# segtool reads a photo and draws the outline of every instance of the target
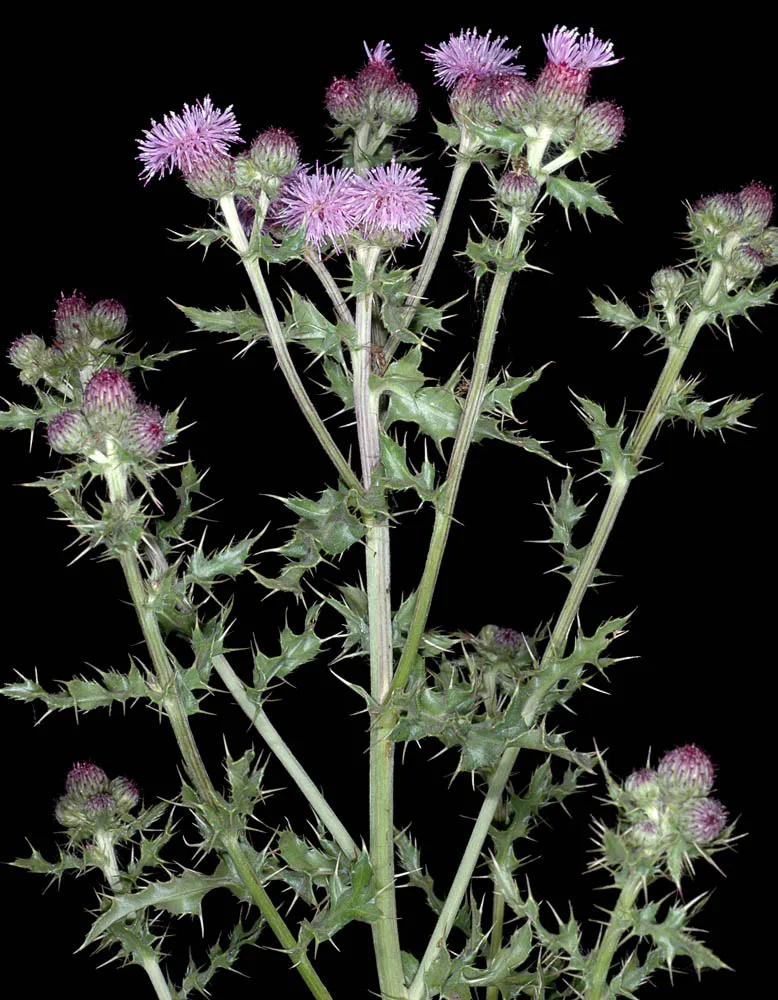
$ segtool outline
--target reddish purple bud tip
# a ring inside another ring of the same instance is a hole
[[[54,312],[54,323],[57,341],[62,342],[72,341],[86,335],[90,311],[89,303],[80,293],[75,292],[70,296],[62,296],[58,302]]]
[[[128,449],[140,458],[151,458],[159,452],[165,443],[166,435],[163,417],[158,409],[152,406],[138,405],[127,418],[122,434],[123,442]]]
[[[85,800],[94,795],[108,791],[108,779],[106,774],[100,767],[88,762],[77,762],[71,768],[67,776],[65,785],[67,794]]]
[[[684,809],[683,822],[684,830],[691,839],[698,843],[706,844],[715,840],[723,831],[727,823],[728,813],[726,809],[718,800],[711,798],[690,801]]]
[[[665,753],[657,768],[657,773],[665,788],[677,794],[701,797],[707,795],[713,787],[714,775],[714,767],[708,755],[694,744],[687,744]]]
[[[84,389],[83,404],[84,412],[88,414],[107,415],[122,413],[127,413],[133,409],[136,403],[136,395],[129,381],[122,373],[110,368],[104,368],[97,372],[89,381]]]

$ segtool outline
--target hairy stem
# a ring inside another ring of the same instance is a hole
[[[322,447],[335,466],[343,482],[351,488],[361,492],[361,486],[356,475],[339,449],[311,400],[294,365],[269,292],[257,260],[248,259],[249,244],[240,222],[232,195],[221,198],[219,203],[234,247],[239,254],[257,299],[278,364],[301,411]]]
[[[237,703],[247,716],[268,747],[306,798],[322,823],[332,836],[344,854],[353,859],[358,857],[359,849],[345,827],[293,753],[272,724],[263,710],[248,697],[244,684],[236,674],[224,655],[218,654],[213,659],[214,667]]]
[[[592,972],[589,986],[584,996],[584,1000],[606,1000],[610,993],[608,989],[608,976],[614,956],[623,939],[624,932],[630,925],[632,907],[642,884],[642,876],[633,873],[627,876],[609,920],[605,933],[596,947],[596,957]]]
[[[451,888],[425,954],[409,992],[409,1000],[422,1000],[424,993],[424,975],[444,946],[470,881],[505,785],[509,778],[520,748],[506,748],[490,782],[485,800],[480,810]],[[627,444],[627,451],[634,464],[638,466],[651,437],[663,418],[664,409],[690,350],[699,331],[713,316],[711,306],[724,279],[723,266],[714,262],[699,300],[691,310],[678,342],[670,346],[666,361],[650,400]],[[600,557],[628,489],[630,478],[620,472],[613,476],[609,493],[586,553],[579,566],[540,663],[540,670],[564,653],[568,637],[584,595],[591,583]],[[535,720],[535,708],[531,713],[525,705],[524,720],[530,726]]]

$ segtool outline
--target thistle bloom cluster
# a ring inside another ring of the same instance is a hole
[[[115,440],[133,459],[151,459],[159,452],[166,440],[164,421],[159,411],[154,407],[139,403],[134,390],[126,376],[112,368],[104,368],[93,375],[84,388],[81,409],[66,409],[57,414],[48,425],[47,438],[52,449],[63,454],[79,453],[86,454],[96,448],[105,447],[105,438]]]
[[[631,825],[629,831],[633,840],[652,852],[662,852],[680,841],[698,844],[710,844],[720,837],[727,824],[727,810],[717,799],[710,797],[714,781],[714,767],[708,755],[694,744],[686,744],[666,753],[655,768],[642,768],[632,773],[627,779],[624,786],[630,808]]]
[[[289,230],[305,229],[305,238],[310,246],[320,250],[325,244],[342,245],[352,233],[365,240],[391,245],[403,243],[425,226],[432,215],[432,197],[421,179],[419,170],[393,162],[386,166],[375,167],[361,177],[346,167],[332,172],[317,166],[312,173],[300,173],[284,185],[274,208],[274,219]]]
[[[689,218],[692,239],[708,257],[721,257],[725,259],[729,277],[736,282],[751,280],[759,275],[765,267],[773,266],[778,263],[778,227],[769,226],[773,211],[774,201],[770,189],[759,182],[752,182],[737,193],[729,192],[715,194],[700,200],[692,207]]]
[[[399,78],[391,60],[391,47],[382,40],[372,51],[366,47],[368,62],[354,78],[339,77],[334,79],[328,87],[325,103],[328,112],[339,125],[355,128],[366,124],[399,126],[410,122],[415,116],[418,109],[418,98],[412,87]]]
[[[558,25],[549,35],[543,37],[547,58],[546,64],[533,84],[524,78],[524,67],[512,64],[519,50],[507,47],[505,37],[491,39],[490,33],[480,37],[472,28],[427,51],[424,55],[434,63],[436,78],[451,91],[450,102],[455,119],[461,124],[500,124],[519,132],[526,126],[550,129],[554,141],[575,140],[578,151],[610,149],[619,141],[624,129],[623,111],[611,102],[586,103],[592,69],[612,65],[621,60],[613,56],[612,42],[598,39],[591,33],[582,37],[577,30]]]
[[[47,439],[51,449],[63,454],[89,454],[105,447],[108,439],[114,440],[134,460],[151,459],[160,451],[167,439],[163,417],[156,408],[138,402],[135,391],[126,376],[113,368],[105,367],[94,373],[85,384],[80,407],[66,407],[48,420]],[[73,381],[84,371],[94,370],[96,353],[104,342],[121,336],[127,327],[127,315],[123,305],[111,299],[101,300],[91,306],[78,291],[69,296],[61,296],[54,313],[55,340],[50,347],[37,334],[25,334],[15,340],[8,350],[9,361],[19,370],[20,381],[30,384],[44,381],[72,395]]]
[[[125,819],[140,801],[140,793],[134,782],[122,775],[110,780],[103,769],[91,763],[82,762],[73,764],[67,776],[65,786],[67,792],[56,801],[55,816],[58,822],[76,834],[86,834],[98,827],[102,828],[111,823]]]

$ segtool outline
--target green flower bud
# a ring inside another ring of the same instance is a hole
[[[218,155],[214,154],[207,159],[197,160],[185,174],[185,181],[190,191],[198,197],[208,200],[217,200],[234,192],[236,187],[233,158],[227,155]]]
[[[106,299],[98,302],[90,308],[88,320],[88,329],[92,337],[101,341],[107,341],[122,335],[127,327],[127,313],[123,306],[117,301],[110,299]]]
[[[285,130],[278,128],[272,128],[263,132],[254,140],[249,155],[251,161],[259,171],[277,178],[282,178],[292,172],[299,163],[299,147],[294,138]]]
[[[574,144],[583,151],[590,150],[600,152],[613,148],[620,140],[624,132],[624,117],[623,110],[613,102],[597,102],[586,106],[577,119],[575,125]]]
[[[694,744],[689,744],[677,748],[665,754],[657,768],[658,778],[663,788],[672,794],[684,798],[705,796],[712,790],[714,778],[714,767],[708,755]]]
[[[128,778],[120,776],[113,779],[110,783],[110,794],[118,811],[125,812],[131,811],[140,802],[140,793],[136,784]]]
[[[49,424],[47,430],[47,441],[52,449],[61,454],[83,453],[87,451],[92,439],[92,432],[86,419],[80,411],[70,410],[65,410],[54,417]]]
[[[108,791],[109,782],[106,774],[100,767],[88,762],[78,762],[73,765],[66,778],[66,792],[72,799],[84,801],[94,795]]]
[[[717,800],[712,798],[705,798],[692,800],[684,805],[680,823],[682,830],[687,837],[697,843],[707,844],[717,839],[726,826],[728,815],[726,808]]]
[[[664,268],[654,273],[652,277],[652,290],[659,303],[664,306],[675,302],[682,292],[684,287],[684,276],[677,268]]]
[[[762,256],[757,249],[747,244],[738,244],[732,251],[727,260],[726,268],[728,276],[738,279],[751,280],[756,277],[764,270],[765,264]]]
[[[73,800],[70,796],[66,795],[59,798],[55,805],[55,818],[62,826],[69,827],[74,827],[82,825],[86,821],[86,817],[82,803]]]
[[[639,803],[649,803],[658,800],[662,793],[656,772],[650,768],[642,768],[629,775],[625,782],[625,790]]]
[[[8,351],[8,357],[12,365],[18,369],[29,370],[38,367],[43,362],[46,352],[46,345],[42,338],[34,334],[25,334],[14,340]]]

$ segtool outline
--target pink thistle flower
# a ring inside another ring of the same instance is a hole
[[[357,84],[370,96],[381,91],[397,82],[397,75],[391,61],[391,49],[387,42],[382,41],[371,51],[365,43],[365,50],[368,56],[368,62],[358,74],[356,80]]]
[[[727,823],[728,813],[726,809],[718,800],[711,798],[693,800],[685,806],[682,822],[684,832],[697,843],[709,843],[717,838],[722,832]]]
[[[435,65],[435,75],[440,83],[449,88],[462,79],[483,79],[499,72],[523,75],[524,66],[511,66],[511,61],[518,55],[519,48],[506,48],[507,37],[501,36],[491,39],[491,30],[481,37],[474,28],[466,31],[461,31],[458,37],[451,33],[449,40],[436,47],[428,46],[423,55]]]
[[[542,110],[561,120],[572,119],[583,110],[592,69],[615,64],[622,60],[613,56],[613,42],[597,39],[591,30],[588,35],[581,37],[577,29],[556,26],[549,36],[543,36],[547,54],[547,61],[536,83],[537,93],[542,99]]]
[[[283,183],[276,200],[277,206],[273,213],[274,220],[290,230],[296,230],[304,225],[306,242],[318,250],[328,242],[336,244],[354,227],[354,217],[351,209],[349,183],[353,173],[349,168],[343,168],[330,172],[317,166],[313,173],[300,173],[288,177]]]
[[[353,218],[367,238],[399,234],[403,241],[421,229],[430,218],[432,213],[431,202],[433,198],[425,186],[418,169],[406,167],[393,161],[387,166],[374,167],[364,176],[352,176],[348,188],[348,206]]]
[[[191,172],[195,166],[205,164],[216,154],[227,155],[229,144],[243,141],[239,135],[239,126],[232,112],[232,105],[224,111],[214,107],[211,98],[207,96],[192,107],[185,103],[183,113],[166,115],[161,125],[152,119],[152,128],[144,131],[144,138],[138,141],[140,153],[137,159],[143,163],[144,168],[140,175],[146,184],[153,177],[178,168],[185,174]]]
[[[581,70],[587,70],[612,65],[623,60],[613,56],[613,42],[597,39],[591,29],[588,35],[581,37],[577,29],[569,29],[564,26],[556,26],[549,36],[542,36],[546,49],[548,61],[556,65]]]

